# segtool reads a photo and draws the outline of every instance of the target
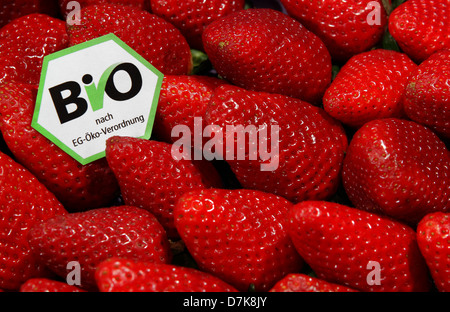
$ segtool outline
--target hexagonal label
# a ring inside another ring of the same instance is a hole
[[[89,163],[105,156],[106,139],[117,135],[144,138],[150,138],[163,78],[163,74],[113,34],[104,36],[66,49],[45,57],[32,125],[38,131],[82,164]]]

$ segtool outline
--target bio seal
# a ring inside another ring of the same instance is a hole
[[[82,164],[86,164],[105,156],[105,143],[108,138],[118,135],[150,139],[162,82],[164,75],[113,34],[110,34],[66,49],[45,57],[32,125],[38,131]]]

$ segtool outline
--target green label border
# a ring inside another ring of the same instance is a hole
[[[56,145],[62,150],[83,165],[85,165],[102,158],[105,157],[105,151],[99,153],[86,158],[82,157],[72,149],[62,142],[57,138],[43,126],[38,123],[38,119],[41,106],[45,82],[48,70],[48,63],[51,61],[75,52],[112,40],[122,48],[129,53],[157,76],[157,81],[146,128],[144,135],[138,138],[146,139],[150,139],[152,132],[164,75],[150,63],[115,35],[111,33],[80,44],[59,51],[44,57],[41,73],[35,108],[31,125],[32,127]]]

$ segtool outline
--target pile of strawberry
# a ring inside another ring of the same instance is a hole
[[[273,1],[272,8],[252,6],[242,0],[187,1],[153,0],[79,0],[81,23],[68,23],[74,15],[67,10],[68,0],[53,1],[53,11],[42,5],[51,1],[14,1],[16,10],[2,12],[0,35],[0,129],[2,136],[0,159],[0,289],[9,291],[450,291],[450,49],[450,0],[426,0],[390,1],[289,0]],[[149,61],[165,75],[151,140],[115,136],[107,141],[106,158],[82,166],[31,127],[43,56],[112,32]],[[266,159],[187,160],[174,158],[172,129],[179,124],[194,128],[194,117],[202,117],[205,125],[280,126],[277,169],[261,171]]]

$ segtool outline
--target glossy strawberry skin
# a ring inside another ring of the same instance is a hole
[[[47,15],[38,13],[34,13],[16,19],[7,25],[0,29],[0,70],[1,74],[0,83],[10,82],[25,83],[35,85],[39,83],[43,58],[44,56],[58,51],[67,47],[69,43],[69,39],[66,30],[65,23],[59,19],[51,17]]]
[[[343,66],[325,93],[323,101],[325,111],[338,120],[347,125],[357,128],[372,120],[391,117],[404,117],[403,102],[403,98],[406,86],[409,78],[417,66],[406,54],[388,50],[379,49],[355,55]]]
[[[77,0],[79,6],[81,10],[89,6],[94,5],[108,4],[121,5],[139,8],[140,9],[145,10],[149,9],[149,3],[145,0]],[[72,12],[70,11],[75,9],[72,5],[68,5],[72,0],[57,0],[61,14],[65,17]]]
[[[429,268],[437,289],[442,292],[450,292],[450,242],[449,238],[450,228],[450,213],[437,212],[426,215],[419,223],[417,227],[417,239],[419,247]]]
[[[270,290],[270,292],[356,292],[356,290],[350,288],[345,286],[327,282],[327,281],[300,273],[292,273],[287,275],[282,279],[275,284]]]
[[[154,126],[154,132],[157,137],[162,140],[169,143],[176,142],[179,137],[171,135],[174,128],[179,125],[187,125],[192,133],[194,133],[194,117],[203,117],[206,111],[207,106],[214,90],[219,86],[228,82],[214,77],[195,75],[165,75],[162,84]],[[192,138],[192,146],[194,146],[193,137]]]
[[[248,91],[234,86],[221,86],[215,90],[208,106],[205,118],[209,125],[215,125],[223,128],[225,145],[233,141],[235,131],[227,130],[227,126],[267,126],[268,148],[272,145],[271,137],[274,125],[279,126],[279,138],[273,143],[274,147],[278,145],[278,155],[273,155],[270,166],[262,169],[262,156],[259,152],[256,160],[251,159],[249,153],[245,154],[245,159],[238,159],[239,155],[236,151],[232,158],[226,156],[226,151],[222,152],[222,156],[229,164],[243,188],[259,190],[284,197],[293,202],[297,202],[307,199],[325,199],[333,195],[338,187],[340,174],[345,151],[347,147],[347,137],[341,124],[326,114],[324,110],[297,99],[288,97],[282,95]],[[236,143],[245,145],[247,149],[254,143],[247,139],[244,143]]]
[[[199,50],[203,50],[203,44],[202,39],[203,29],[213,21],[217,19],[239,10],[244,9],[245,1],[243,0],[207,1],[207,2],[199,0],[190,0],[181,2],[173,0],[169,1],[161,0],[150,0],[151,8],[151,12],[163,18],[177,27],[185,37],[192,48]]]
[[[81,11],[81,20],[79,25],[68,25],[68,32],[71,46],[111,33],[113,33],[164,74],[189,74],[192,69],[192,58],[189,46],[186,40],[177,28],[163,19],[146,11],[133,7],[110,4],[89,6]]]
[[[413,229],[397,221],[361,210],[334,203],[319,201],[305,201],[294,206],[290,211],[288,232],[298,252],[320,278],[330,282],[344,285],[354,289],[364,291],[382,292],[429,291],[431,286],[428,276],[428,269],[417,245],[416,234]],[[379,263],[379,286],[370,274],[374,269],[372,262]]]
[[[94,290],[96,286],[94,275],[97,267],[101,262],[114,256],[159,263],[170,263],[172,256],[166,234],[163,228],[154,216],[146,210],[131,206],[115,206],[113,207],[93,209],[85,212],[72,213],[68,215],[49,219],[44,222],[33,227],[28,234],[28,241],[34,253],[40,257],[42,265],[44,264],[61,277],[66,278],[68,273],[67,264],[72,261],[78,261],[80,265],[80,279],[82,288]]]
[[[78,292],[85,292],[85,290],[76,286],[67,284],[67,283],[46,278],[32,278],[23,283],[20,288],[20,292]]]
[[[104,158],[83,166],[51,142],[31,126],[36,98],[36,90],[17,84],[6,84],[1,87],[0,102],[0,130],[7,145],[19,163],[20,163],[33,173],[63,204],[68,211],[81,211],[108,205],[116,198],[119,188],[114,175]]]
[[[344,187],[349,198],[357,208],[389,215],[397,219],[402,220],[411,224],[416,224],[425,214],[437,211],[447,211],[450,206],[450,154],[445,145],[432,131],[425,127],[411,121],[396,119],[382,119],[370,122],[359,129],[350,143],[345,160],[342,174]]]
[[[272,9],[247,9],[230,14],[209,24],[205,29],[203,35],[204,48],[213,66],[220,76],[238,86],[250,90],[277,93],[295,97],[314,104],[319,102],[331,80],[331,59],[329,53],[321,40],[295,20],[283,13]]]
[[[448,73],[450,70],[450,50],[442,50],[435,53],[426,60],[420,64],[417,70],[409,80],[405,94],[405,100],[404,104],[406,115],[411,119],[430,128],[443,138],[450,138],[450,90],[447,82],[450,78]]]
[[[127,204],[143,208],[155,215],[166,230],[170,238],[177,238],[178,234],[173,223],[173,210],[180,196],[189,191],[221,185],[219,176],[211,164],[203,162],[195,162],[185,159],[175,159],[172,155],[172,145],[167,143],[128,137],[111,137],[106,144],[106,158],[118,180],[123,200]]]
[[[381,39],[387,24],[387,15],[381,0],[372,1],[370,0],[348,1],[334,0],[315,1],[303,0],[298,1],[290,0],[280,0],[289,15],[295,18],[307,28],[321,38],[327,47],[333,59],[338,62],[345,62],[351,57],[360,53],[367,51],[376,45]],[[369,20],[371,23],[375,13],[379,14],[379,22],[370,25]],[[374,2],[378,6],[373,6]]]
[[[449,34],[450,24],[450,2],[447,0],[441,1],[431,0],[409,0],[397,7],[391,14],[389,18],[389,31],[398,44],[400,48],[416,62],[421,63],[435,52],[444,48],[450,48],[450,38]]]
[[[196,261],[200,269],[216,276],[240,290],[247,291],[252,283],[257,291],[265,291],[270,289],[274,283],[288,273],[295,272],[301,269],[303,262],[295,251],[285,229],[287,213],[292,206],[290,202],[278,196],[257,191],[239,189],[239,190],[210,189],[190,192],[181,197],[174,211],[176,228],[190,253]]]
[[[195,269],[167,264],[157,264],[140,261],[133,261],[117,258],[112,258],[104,261],[100,264],[96,273],[96,279],[100,292],[236,292],[236,289],[214,276]]]
[[[27,240],[27,235],[29,231],[34,225],[42,222],[47,219],[57,215],[65,215],[67,212],[62,205],[51,192],[50,192],[27,170],[8,156],[0,152],[0,229],[0,254],[2,255],[0,259],[0,289],[16,290],[19,289],[20,285],[27,280],[34,277],[45,276],[49,274],[48,270],[40,263],[38,258],[33,254]]]
[[[1,0],[0,3],[2,10],[0,10],[0,27],[2,27],[16,19],[23,16],[35,13],[40,13],[56,17],[58,10],[57,5],[57,1],[53,0]]]

